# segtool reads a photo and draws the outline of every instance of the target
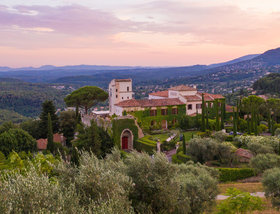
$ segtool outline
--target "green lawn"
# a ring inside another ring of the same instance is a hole
[[[155,144],[157,143],[157,139],[161,140],[160,141],[160,142],[164,142],[169,136],[169,134],[167,133],[163,134],[151,135],[145,135],[143,138],[139,139],[143,142],[153,143]]]
[[[183,133],[187,142],[188,141],[192,138],[192,135],[194,135],[198,132],[196,131],[188,131]]]

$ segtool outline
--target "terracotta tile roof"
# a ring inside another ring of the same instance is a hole
[[[212,101],[216,99],[223,99],[224,97],[223,96],[219,94],[215,94],[203,93],[204,95],[204,100],[207,101]],[[199,92],[198,94],[201,96],[202,96],[202,93]]]
[[[164,97],[168,98],[168,91],[167,90],[165,91],[160,91],[148,94],[154,96]]]
[[[53,141],[56,142],[62,143],[62,141],[63,143],[66,139],[67,138],[62,135],[57,133],[53,135]]]
[[[198,95],[187,95],[189,96],[184,96],[185,99],[189,102],[198,101],[202,101],[202,97]]]
[[[122,101],[117,104],[116,105],[116,106],[123,107],[154,107],[167,106],[180,105],[184,105],[183,101],[182,103],[178,98],[170,98],[166,99],[154,99],[136,100],[134,99]]]
[[[226,105],[226,112],[233,112],[233,108],[235,108],[236,111],[236,108],[232,106],[228,105]]]
[[[178,85],[180,86],[176,86],[169,89],[169,90],[180,91],[197,91],[197,89],[189,86],[183,85]]]
[[[40,139],[38,140],[37,141],[37,149],[40,150],[46,150],[47,148],[47,139]]]
[[[37,149],[40,150],[46,150],[47,148],[48,140],[46,139],[41,139],[37,140]],[[65,137],[61,134],[60,134],[57,133],[53,135],[53,141],[59,143],[64,143],[66,141],[66,137]]]
[[[251,159],[253,156],[252,152],[249,150],[244,149],[240,148],[236,150],[235,154],[239,157],[246,158],[247,159]]]
[[[115,82],[131,82],[133,80],[129,79],[115,79]]]

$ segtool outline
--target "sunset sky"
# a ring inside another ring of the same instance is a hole
[[[179,66],[197,64],[207,64],[225,61],[249,54],[261,53],[269,49],[280,47],[280,0],[157,0],[61,0],[0,0],[0,66],[20,67],[25,66],[39,66],[47,64],[60,65],[89,64],[94,65],[130,65],[153,66]]]

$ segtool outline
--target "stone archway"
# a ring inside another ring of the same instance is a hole
[[[121,149],[124,150],[132,150],[133,148],[133,136],[134,138],[132,131],[128,129],[127,129],[123,130],[123,131],[121,135]]]

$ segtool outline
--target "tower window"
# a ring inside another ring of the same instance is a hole
[[[116,89],[116,92],[118,92],[118,89]]]
[[[129,91],[129,87],[127,87],[127,91]]]
[[[118,98],[118,95],[116,95],[116,98]]]

